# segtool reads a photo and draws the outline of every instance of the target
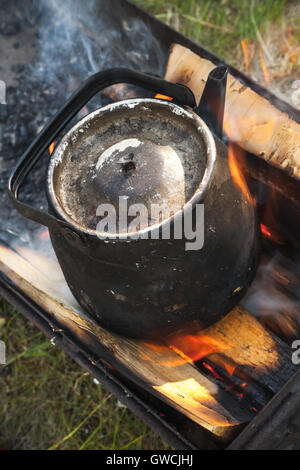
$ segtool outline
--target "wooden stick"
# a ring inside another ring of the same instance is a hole
[[[230,140],[240,145],[243,149],[260,157],[283,170],[294,177],[300,180],[300,125],[283,112],[280,111],[264,98],[229,74],[227,86],[224,122],[224,129]],[[194,93],[198,103],[202,94],[208,74],[216,66],[212,62],[199,56],[181,45],[173,44],[165,74],[165,79],[187,85]]]

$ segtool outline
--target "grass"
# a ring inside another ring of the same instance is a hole
[[[8,361],[6,366],[0,366],[0,447],[15,449],[165,449],[169,447],[155,435],[138,419],[101,386],[94,383],[93,378],[73,362],[59,349],[53,345],[40,332],[4,301],[0,299],[0,338],[6,342]],[[257,38],[263,32],[268,30],[275,21],[280,22],[288,2],[284,0],[251,1],[247,0],[215,1],[203,0],[134,0],[134,3],[150,12],[225,59],[241,68],[241,60],[240,40],[246,38]]]
[[[285,9],[289,0],[169,0],[133,0],[133,3],[142,8],[145,8],[157,17],[218,55],[234,65],[238,65],[235,60],[236,54],[236,48],[242,39],[256,36],[259,32],[260,28],[264,29],[269,27],[276,20],[283,18]]]
[[[169,448],[126,408],[122,406],[115,398],[100,385],[95,382],[92,377],[69,358],[60,349],[56,347],[39,331],[3,300],[0,303],[1,318],[5,320],[0,323],[0,338],[6,342],[8,359],[6,366],[0,365],[0,447],[10,449],[163,449]]]

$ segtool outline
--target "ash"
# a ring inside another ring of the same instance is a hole
[[[160,46],[145,23],[139,18],[125,18],[113,9],[109,2],[105,0],[91,1],[69,0],[62,2],[58,0],[14,0],[1,0],[0,47],[1,54],[0,77],[6,84],[6,104],[0,104],[0,242],[12,247],[19,245],[30,246],[42,251],[49,250],[50,243],[48,238],[43,236],[45,228],[25,219],[14,210],[8,197],[6,189],[9,175],[17,160],[48,121],[58,110],[80,84],[92,74],[110,67],[126,67],[162,76],[165,59]],[[47,203],[45,195],[45,176],[50,157],[48,152],[31,173],[20,194],[23,201],[47,211]],[[77,119],[110,101],[106,94],[95,98],[78,115]]]

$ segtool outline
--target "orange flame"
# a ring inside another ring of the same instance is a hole
[[[285,240],[283,235],[281,233],[280,226],[278,223],[279,216],[278,213],[279,210],[278,203],[276,192],[273,188],[269,194],[266,202],[260,215],[261,222],[260,229],[261,227],[261,232],[264,238],[268,239],[277,244],[284,244]]]
[[[248,73],[249,71],[249,56],[247,47],[245,38],[244,40],[243,38],[241,41],[241,43],[244,59],[244,63],[246,72]]]
[[[227,372],[229,375],[233,375],[237,367],[233,360],[226,356],[221,354],[217,354],[219,355],[214,355],[213,359],[215,364],[218,364],[219,367],[223,367]]]
[[[49,152],[50,156],[51,156],[54,150],[55,145],[55,141],[54,143],[53,141],[49,147]]]
[[[219,339],[216,339],[205,333],[205,329],[191,334],[178,334],[174,335],[165,343],[156,344],[144,342],[143,345],[156,352],[159,362],[166,367],[177,367],[186,363],[192,363],[214,353],[221,353],[233,347]],[[224,360],[224,368],[232,375],[235,368],[228,361]],[[152,355],[142,354],[143,360],[151,360]],[[176,352],[176,357],[174,354],[170,354],[170,351]],[[223,363],[222,359],[219,360]]]
[[[261,231],[263,235],[267,237],[271,237],[272,235],[267,226],[263,224],[260,224]]]
[[[172,349],[176,348],[177,352],[179,350],[187,357],[194,362],[199,360],[213,353],[222,352],[226,350],[231,348],[231,346],[221,341],[211,337],[207,335],[203,332],[199,332],[198,334],[189,334],[180,336],[180,335],[172,338]]]
[[[160,99],[169,101],[173,101],[173,98],[162,94],[160,94],[159,93],[155,95],[155,99]]]
[[[265,83],[269,83],[270,82],[270,78],[268,70],[265,63],[264,58],[262,53],[260,53],[260,57],[261,65],[264,77]]]
[[[253,203],[247,184],[238,166],[237,161],[244,156],[242,149],[234,146],[230,141],[228,147],[228,159],[231,175],[234,181],[240,188],[243,193],[249,201]]]
[[[229,139],[228,148],[228,160],[230,172],[232,177],[234,181],[240,188],[243,193],[250,202],[255,206],[255,201],[253,200],[249,191],[248,186],[242,172],[239,167],[238,162],[243,160],[245,158],[245,154],[242,148],[235,146]],[[231,124],[230,120],[225,118],[223,127],[226,135],[230,137],[231,131]]]
[[[211,372],[211,373],[215,378],[219,380],[223,380],[221,376],[215,371],[211,365],[204,361],[202,362],[204,363],[202,363],[205,368]]]

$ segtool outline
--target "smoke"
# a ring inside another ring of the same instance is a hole
[[[27,59],[26,65],[14,64],[21,71],[16,76],[18,82],[16,88],[10,88],[8,96],[13,111],[9,114],[3,104],[0,111],[5,111],[7,116],[5,120],[0,116],[0,202],[2,210],[0,221],[0,239],[11,246],[19,244],[41,250],[45,243],[39,243],[39,226],[25,219],[13,210],[7,196],[6,189],[8,176],[15,163],[15,159],[19,157],[48,121],[75,90],[92,74],[113,67],[124,67],[159,75],[163,75],[165,55],[157,39],[153,36],[149,26],[136,16],[126,16],[117,7],[121,8],[121,3],[110,0],[16,0],[18,7],[18,19],[16,19],[14,2],[5,1],[6,20],[8,25],[17,21],[19,25],[16,41],[19,41],[19,51],[24,50],[24,55]],[[45,155],[39,165],[31,173],[24,191],[26,202],[47,211],[47,202],[44,195],[46,182],[45,175],[49,155]],[[91,102],[85,113],[103,105],[101,97],[97,96]],[[3,59],[1,66],[8,68],[12,65]],[[25,54],[30,45],[31,56]]]
[[[114,4],[120,8],[119,4],[113,1],[101,0],[89,0],[85,1],[75,0],[42,0],[42,16],[39,24],[40,46],[39,55],[42,68],[37,68],[35,72],[44,74],[44,67],[47,66],[47,79],[51,81],[60,78],[61,74],[68,74],[69,78],[85,79],[92,74],[111,67],[126,67],[146,72],[151,72],[161,75],[163,71],[164,57],[159,43],[153,36],[148,26],[138,17],[122,18],[121,11],[114,11]]]
[[[276,254],[270,261],[265,264],[261,264],[258,269],[256,277],[250,289],[249,289],[242,302],[244,307],[253,314],[257,316],[272,314],[277,309],[285,308],[285,302],[280,298],[276,289],[275,282],[270,283],[270,279],[275,268],[276,264]]]
[[[254,281],[243,299],[241,303],[244,308],[271,328],[277,335],[286,341],[291,341],[299,336],[300,324],[300,281],[296,274],[297,270],[297,266],[290,261],[288,266],[286,266],[287,261],[278,251],[271,259],[264,257],[259,266]]]

